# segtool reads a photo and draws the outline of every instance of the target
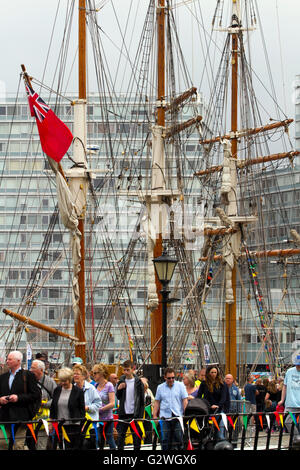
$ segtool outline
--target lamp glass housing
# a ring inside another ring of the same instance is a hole
[[[158,278],[161,283],[167,283],[171,281],[176,266],[178,261],[165,253],[163,253],[162,256],[155,258],[153,261]]]

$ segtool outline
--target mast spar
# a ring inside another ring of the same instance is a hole
[[[161,189],[165,189],[165,181],[164,177],[165,169],[165,157],[163,143],[162,132],[165,127],[165,109],[164,105],[165,97],[165,0],[158,0],[157,11],[157,105],[156,124],[153,131],[153,145],[152,176],[152,194],[150,197],[148,208],[152,224],[156,221],[156,237],[153,248],[153,259],[162,255],[162,235],[161,224],[160,203],[161,197],[157,194],[157,203],[155,203],[155,197],[153,191],[156,192]],[[160,301],[151,313],[151,351],[156,344],[152,353],[151,358],[153,364],[162,364],[162,342],[160,338],[162,337],[162,304]],[[155,272],[154,272],[156,289],[158,299],[162,299],[160,292],[162,287]]]
[[[235,260],[231,272],[231,277],[232,299],[230,303],[226,302],[225,313],[225,373],[231,373],[235,378],[237,371],[237,345],[236,322],[236,264]],[[232,63],[231,72],[232,76],[231,91],[231,132],[236,133],[238,129],[238,35],[235,31],[232,35]],[[233,0],[232,11],[232,27],[238,29],[240,22],[240,9],[239,0]],[[233,187],[234,193],[234,201],[228,207],[228,216],[237,216],[236,189],[237,188]],[[236,137],[231,142],[231,157],[237,161],[237,154],[238,142]],[[234,164],[234,174],[232,183],[236,186],[236,167]],[[227,263],[226,265],[226,282],[228,282],[227,275],[231,268]],[[235,238],[236,234],[233,235]]]
[[[85,221],[87,182],[87,173],[86,150],[87,139],[86,108],[86,0],[78,0],[78,49],[79,53],[78,62],[78,99],[73,103],[74,109],[74,135],[73,158],[75,164],[70,170],[66,171],[66,176],[68,177],[69,187],[74,199],[78,221],[78,229],[80,233],[80,247],[77,245],[78,255],[77,265],[73,256],[74,269],[74,274],[78,274],[78,285],[73,291],[73,306],[75,321],[75,336],[79,339],[75,346],[75,355],[81,357],[84,363],[86,360],[86,343],[85,320]]]

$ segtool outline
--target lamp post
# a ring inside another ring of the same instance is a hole
[[[174,271],[178,261],[170,256],[164,251],[162,255],[158,257],[153,259],[153,261],[156,273],[159,280],[162,285],[162,289],[160,292],[162,295],[162,301],[161,299],[162,307],[162,367],[166,369],[167,363],[167,304],[178,299],[169,299],[169,294],[170,292],[167,287],[172,278]]]

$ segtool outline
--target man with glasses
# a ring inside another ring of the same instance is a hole
[[[183,447],[183,431],[180,420],[177,418],[183,416],[186,407],[188,402],[188,394],[183,383],[175,381],[175,370],[170,367],[165,369],[164,377],[166,381],[157,387],[153,412],[153,418],[158,420],[158,414],[161,420],[161,442],[162,450],[172,450],[170,449],[181,450]]]

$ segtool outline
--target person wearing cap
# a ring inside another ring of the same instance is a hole
[[[294,413],[300,413],[300,353],[294,359],[293,363],[295,367],[288,369],[285,376],[282,390],[281,399],[278,403],[278,406],[282,406],[284,403],[285,412]],[[292,419],[289,413],[286,418],[285,425],[290,433]],[[295,434],[299,433],[298,427],[295,427]]]
[[[72,366],[78,365],[82,365],[83,364],[83,360],[79,357],[74,357],[72,361]]]

